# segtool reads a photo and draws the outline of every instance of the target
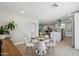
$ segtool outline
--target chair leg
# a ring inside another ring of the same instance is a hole
[[[31,52],[32,50],[31,55],[33,55],[33,47],[29,47],[31,48],[30,50]]]
[[[25,56],[26,56],[28,48],[26,46],[25,51]]]
[[[52,48],[53,48],[53,52],[52,50],[53,54],[53,56],[55,56],[55,52],[54,45],[53,47],[48,47],[47,52],[48,55],[50,51],[48,51]]]
[[[51,47],[48,47],[48,52],[50,48]]]
[[[48,47],[48,52],[50,48],[51,47]]]
[[[53,45],[53,51],[55,57],[55,47]]]
[[[27,47],[25,51],[25,55],[34,55],[34,47]]]
[[[46,56],[49,52],[50,47],[47,47],[47,51]]]
[[[33,56],[37,55],[36,54],[36,51],[34,46],[33,48]]]
[[[25,49],[25,57],[26,55],[26,47]]]
[[[32,49],[31,48],[32,54],[34,57],[36,54],[36,52],[35,47],[31,47]]]
[[[34,51],[33,53],[33,47],[28,47],[29,49],[28,50],[29,54],[27,55],[33,55]]]

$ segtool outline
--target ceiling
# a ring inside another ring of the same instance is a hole
[[[0,3],[0,9],[4,9],[10,11],[20,14],[22,14],[19,12],[24,11],[24,14],[23,15],[30,18],[35,19],[40,21],[40,23],[45,23],[43,24],[49,23],[61,18],[62,17],[72,12],[79,10],[79,3],[77,2],[56,2],[58,5],[59,6],[55,8],[51,6],[53,5],[52,4],[56,3],[54,2],[3,2],[5,3],[1,2]]]

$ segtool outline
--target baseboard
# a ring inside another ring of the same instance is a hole
[[[24,42],[17,42],[19,43],[14,43],[14,45],[20,45],[26,43]]]

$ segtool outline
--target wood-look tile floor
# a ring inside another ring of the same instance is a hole
[[[13,43],[9,38],[4,39],[1,41],[3,41],[2,50],[2,54],[1,52],[2,56],[21,56],[21,53],[20,52]]]
[[[50,48],[48,54],[47,52],[47,56],[54,56],[54,52],[55,54],[55,56],[79,56],[79,50],[78,50],[74,48],[72,48],[71,43],[71,38],[65,38],[65,39],[58,43],[57,44],[55,48],[54,47],[54,51],[53,48]],[[35,49],[30,50],[29,48],[29,53],[26,49],[25,44],[21,44],[21,45],[16,46],[23,56],[24,56],[26,52],[26,55],[33,56],[37,55],[35,53]],[[30,52],[33,51],[33,53]]]

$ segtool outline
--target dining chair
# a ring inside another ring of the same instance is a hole
[[[47,43],[46,42],[47,51],[47,55],[49,52],[53,52],[53,55],[55,55],[55,51],[54,48],[56,44],[53,40],[49,39],[51,40]],[[51,47],[53,49],[54,50],[50,51]]]
[[[53,55],[55,55],[55,48],[57,39],[55,35],[56,34],[52,32],[51,35],[51,40],[50,38],[49,42],[46,43],[48,53],[50,50],[50,48],[53,48]]]
[[[48,39],[49,39],[49,36],[47,35],[43,36]]]
[[[29,49],[32,55],[34,52],[33,53],[34,47],[34,43],[30,42],[27,41],[28,38],[24,38],[26,47],[26,49],[25,56],[28,51],[29,53]],[[27,56],[29,54],[28,52]]]

